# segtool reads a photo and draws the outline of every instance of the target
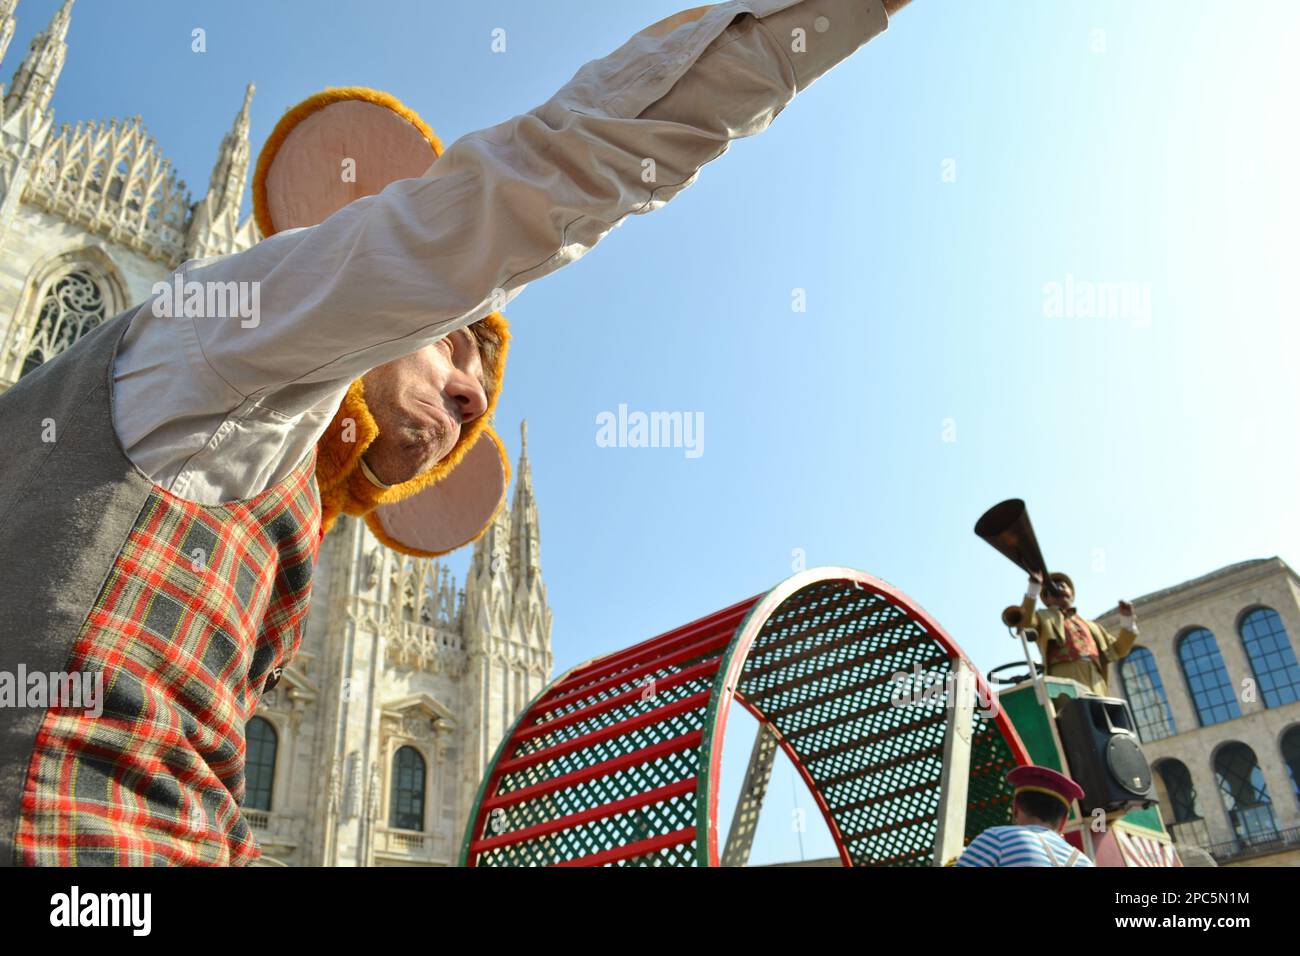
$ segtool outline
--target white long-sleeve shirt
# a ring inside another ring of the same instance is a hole
[[[506,306],[528,283],[580,258],[625,217],[661,207],[695,180],[702,167],[728,150],[731,141],[763,131],[799,91],[888,27],[882,0],[737,0],[683,14],[642,31],[608,56],[588,63],[543,106],[454,142],[422,177],[394,182],[377,195],[356,200],[316,226],[282,232],[239,254],[187,262],[179,268],[182,282],[257,284],[259,307],[256,323],[238,318],[158,317],[148,301],[130,324],[115,365],[114,422],[129,459],[156,483],[185,499],[212,504],[253,496],[285,477],[321,437],[352,380]],[[655,178],[646,182],[647,160],[653,160]]]

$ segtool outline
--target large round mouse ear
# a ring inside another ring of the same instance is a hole
[[[403,553],[425,557],[440,556],[475,540],[487,530],[505,501],[509,477],[509,469],[503,444],[492,428],[485,429],[457,466],[438,482],[401,501],[380,505],[366,517],[367,524],[382,543]]]
[[[393,181],[422,176],[443,151],[442,143],[418,114],[387,93],[363,87],[327,88],[288,110],[275,127],[259,155],[253,179],[254,216],[264,237],[283,230],[315,225],[358,198],[379,193]]]
[[[397,180],[422,177],[444,150],[441,141],[418,115],[388,93],[362,87],[331,88],[311,96],[287,112],[276,125],[258,157],[253,183],[254,212],[259,229],[266,238],[284,230],[317,225],[352,201],[378,193]],[[490,413],[461,437],[467,451],[447,473],[401,500],[377,506],[365,519],[381,542],[404,553],[423,556],[440,555],[477,539],[489,526],[504,502],[510,472],[502,442],[487,423]],[[495,331],[500,353],[489,371],[493,379],[489,413],[500,390],[507,336],[504,318],[494,314],[481,321]]]

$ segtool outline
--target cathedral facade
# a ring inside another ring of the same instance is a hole
[[[518,713],[549,681],[552,666],[551,617],[541,576],[538,516],[524,432],[511,505],[475,545],[463,586],[437,561],[403,556],[378,543],[363,522],[343,517],[321,546],[311,609],[299,652],[247,722],[247,815],[263,848],[263,863],[291,865],[446,865],[454,862],[483,769]],[[249,84],[231,127],[222,140],[206,192],[195,202],[139,118],[55,124],[50,102],[67,55],[73,0],[65,0],[49,25],[35,37],[0,94],[0,392],[95,326],[150,296],[152,288],[187,260],[238,253],[261,239],[251,215],[240,218],[250,165],[249,120],[254,88]],[[18,0],[0,0],[0,68],[9,71]]]
[[[362,521],[344,517],[323,542],[302,648],[248,725],[248,793],[244,807],[268,861],[312,865],[453,865],[483,771],[518,714],[548,684],[552,668],[551,617],[541,576],[537,512],[525,435],[516,469],[513,499],[474,547],[463,588],[439,561],[403,556],[380,544]]]

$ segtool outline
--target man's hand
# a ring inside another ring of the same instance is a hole
[[[1121,600],[1118,604],[1118,609],[1121,616],[1128,617],[1132,617],[1134,613],[1133,607],[1131,603],[1127,601]]]

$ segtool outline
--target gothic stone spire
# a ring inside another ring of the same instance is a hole
[[[511,510],[511,564],[516,586],[529,587],[534,579],[540,578],[540,539],[538,515],[530,464],[527,452],[527,424],[525,419],[521,424],[521,450],[515,472],[516,478],[513,503]]]
[[[65,62],[67,50],[66,39],[73,0],[65,0],[46,30],[38,34],[32,40],[27,57],[22,62],[5,97],[5,115],[10,116],[24,107],[30,110],[33,119],[39,121],[45,119],[57,80]]]
[[[250,163],[251,150],[249,141],[250,109],[255,86],[250,82],[246,88],[243,103],[229,132],[224,136],[212,174],[208,193],[195,205],[186,240],[186,258],[194,258],[228,254],[238,250],[239,216]]]
[[[515,471],[516,480],[511,515],[511,544],[512,628],[524,642],[549,652],[552,619],[540,567],[540,530],[535,492],[527,448],[526,420],[521,426],[521,452]]]
[[[14,34],[16,25],[14,14],[17,0],[0,0],[0,61],[2,61]]]
[[[218,214],[231,207],[237,212],[240,206],[250,160],[249,130],[250,126],[250,107],[255,88],[254,83],[248,83],[243,103],[230,131],[224,136],[219,152],[219,156],[211,177],[209,193],[214,199],[214,209]]]

